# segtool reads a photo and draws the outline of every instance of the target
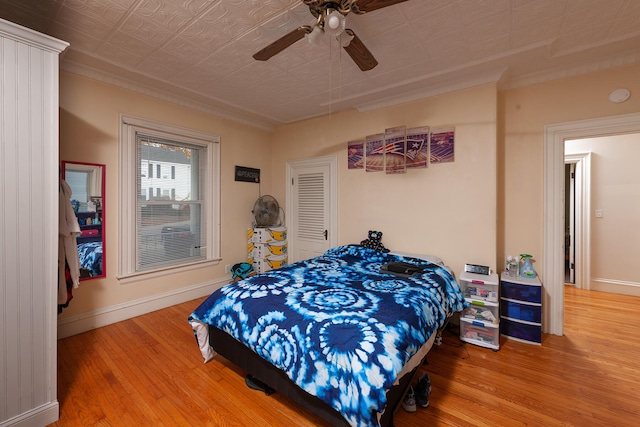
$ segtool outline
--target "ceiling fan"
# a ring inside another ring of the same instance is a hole
[[[265,61],[307,36],[313,43],[323,32],[336,37],[344,32],[348,37],[348,44],[343,43],[346,51],[362,71],[371,70],[379,63],[353,30],[346,28],[346,17],[349,13],[362,14],[403,2],[408,0],[336,0],[332,1],[314,0],[302,0],[309,8],[311,13],[317,20],[315,24],[302,26],[290,32],[253,55],[253,59]]]

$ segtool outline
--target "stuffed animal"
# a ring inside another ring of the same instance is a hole
[[[381,241],[383,233],[379,231],[370,230],[368,233],[368,238],[364,240],[360,243],[363,247],[374,250],[380,252],[389,252],[389,250],[385,248]]]

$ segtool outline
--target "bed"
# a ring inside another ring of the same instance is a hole
[[[96,241],[94,242],[78,242],[78,251],[81,270],[85,270],[88,277],[101,276],[103,271],[102,265],[103,253],[102,241]]]
[[[206,299],[188,318],[205,362],[220,354],[257,379],[335,425],[352,426],[387,426],[393,424],[393,414],[438,333],[452,314],[465,308],[464,298],[456,281],[449,270],[435,262],[399,254],[378,252],[358,245],[346,245],[331,249],[321,256],[296,263],[223,286]],[[391,262],[405,262],[422,267],[422,273],[406,277],[386,273],[380,268]]]

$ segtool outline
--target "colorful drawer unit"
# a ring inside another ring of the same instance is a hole
[[[252,264],[254,271],[259,274],[275,269],[280,268],[288,264],[288,255],[287,228],[283,226],[282,227],[262,228],[249,228],[247,236],[248,237],[247,256],[248,263]]]
[[[499,308],[499,279],[497,274],[484,275],[466,272],[462,272],[459,277],[459,283],[466,301],[470,305],[460,315],[460,339],[466,342],[495,350],[499,349],[500,330],[499,325],[500,321]]]
[[[542,298],[543,288],[538,278],[511,277],[502,272],[501,278],[500,301],[500,331],[503,336],[520,341],[533,344],[542,345]]]

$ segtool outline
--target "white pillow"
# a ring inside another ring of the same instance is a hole
[[[390,251],[390,254],[398,255],[408,257],[423,259],[437,265],[444,266],[443,262],[439,257],[431,255],[425,254],[419,254],[407,252],[399,251]]]

